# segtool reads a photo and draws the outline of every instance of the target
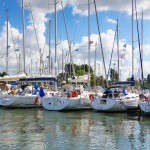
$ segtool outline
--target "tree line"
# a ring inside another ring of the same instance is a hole
[[[101,74],[100,76],[94,75],[94,72],[91,66],[90,67],[90,83],[92,87],[94,84],[94,78],[95,76],[96,86],[101,86],[106,87],[106,80]],[[58,81],[60,82],[64,80],[66,75],[66,82],[68,78],[73,77],[73,69],[71,64],[70,63],[65,65],[65,71],[64,73],[60,73],[58,76]],[[87,74],[88,74],[88,72],[89,66],[86,64],[78,65],[74,64],[75,75],[77,76],[81,76]],[[113,82],[118,81],[118,73],[115,69],[111,68],[110,71],[109,75],[110,77],[108,81],[109,85]],[[148,78],[144,80],[145,86],[150,86],[150,74],[146,77]],[[139,78],[139,80],[134,80],[135,82],[135,87],[139,88],[140,86],[141,88],[142,82]],[[126,81],[130,81],[131,79],[132,78],[127,78]]]

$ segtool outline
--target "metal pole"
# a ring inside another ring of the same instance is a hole
[[[8,9],[6,10],[6,14],[7,26],[7,45],[6,58],[6,72],[8,75],[8,47],[9,49],[8,42]]]
[[[32,58],[31,60],[31,77],[32,75]]]
[[[89,65],[88,72],[88,82],[89,80],[88,84],[89,90],[90,88],[90,0],[88,0],[88,67]]]
[[[36,60],[36,75],[38,75],[38,71],[37,70],[38,70],[37,66],[37,62]]]
[[[22,0],[22,27],[23,33],[22,31],[23,35],[22,34],[23,38],[23,42],[22,40],[23,44],[22,42],[23,46],[23,61],[24,63],[23,62],[24,68],[24,73],[25,71],[25,58],[26,60],[25,56],[25,52],[24,39],[25,39],[24,32],[24,27],[25,29],[24,24],[24,0]]]
[[[59,74],[59,59],[58,61],[58,76]]]
[[[143,61],[143,11],[142,13],[142,17],[141,30],[141,47],[142,59],[142,63]]]
[[[69,48],[70,60],[70,79],[71,77],[71,61],[72,57],[71,50],[71,43],[70,41]]]
[[[120,63],[119,56],[119,38],[118,25],[118,18],[117,21],[117,47],[118,59],[118,82],[120,78],[120,70],[119,65],[120,67],[119,61]]]
[[[85,58],[84,60],[84,74],[85,72]]]
[[[20,50],[19,53],[19,73],[21,70],[21,60],[20,62],[21,57]]]
[[[57,10],[56,6],[57,4],[56,0],[55,1],[55,75],[57,79]],[[57,89],[57,82],[55,82],[55,92]]]
[[[64,50],[62,50],[62,76],[64,72],[63,73],[64,67]]]
[[[50,64],[51,60],[51,48],[50,50],[51,42],[51,34],[50,30],[51,24],[51,19],[49,22],[49,59],[48,57],[49,61],[49,74],[50,76],[51,68],[51,62]]]
[[[133,8],[134,3],[133,0],[132,1],[132,75],[134,78],[134,6]]]
[[[96,47],[97,43],[95,43],[95,57],[94,70],[94,88],[96,88]]]

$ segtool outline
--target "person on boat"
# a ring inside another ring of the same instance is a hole
[[[80,94],[83,94],[84,90],[82,85],[79,85],[79,90]]]
[[[112,97],[112,90],[108,89],[103,93],[103,98],[107,98],[108,96],[111,97]]]

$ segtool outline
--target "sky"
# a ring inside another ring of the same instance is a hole
[[[116,27],[116,19],[118,19],[119,49],[120,55],[125,56],[120,59],[120,76],[121,80],[125,80],[132,75],[132,0],[96,0],[96,8],[97,6],[99,24],[102,40],[102,44],[104,52],[104,57],[106,65],[106,70],[108,73],[108,70],[114,39]],[[39,48],[41,49],[44,68],[48,68],[48,59],[46,58],[49,54],[49,20],[51,20],[50,31],[50,41],[52,55],[53,67],[54,69],[55,52],[54,46],[55,42],[55,36],[54,6],[55,0],[24,0],[24,6],[25,46],[25,62],[26,72],[29,74],[38,74],[37,68],[40,66],[40,55]],[[0,0],[0,62],[1,60],[0,68],[0,72],[6,71],[6,51],[7,43],[6,10],[8,10],[9,21],[8,34],[9,55],[8,56],[8,74],[13,75],[19,71],[19,53],[21,58],[21,70],[23,70],[23,59],[22,48],[23,50],[22,41],[23,38],[22,33],[22,0]],[[73,58],[73,62],[79,65],[86,63],[88,64],[88,0],[62,0],[69,40],[71,44]],[[140,57],[138,43],[138,37],[136,17],[136,11],[137,13],[140,41],[142,36],[141,25],[141,17],[143,11],[143,63],[144,77],[146,78],[150,71],[148,67],[150,63],[150,32],[149,28],[150,22],[150,0],[136,0],[136,10],[134,4],[134,31],[133,29],[134,37],[134,75],[137,80],[141,76],[140,65]],[[90,55],[90,64],[94,70],[95,49],[96,51],[96,75],[104,75],[103,63],[102,58],[97,24],[94,6],[94,0],[90,0],[90,38],[93,42],[90,46],[91,50]],[[61,67],[62,57],[62,49],[64,52],[64,63],[68,61],[66,56],[68,49],[68,45],[61,3],[61,0],[58,0],[57,7],[57,64],[55,64],[59,70],[58,73],[62,71]],[[117,42],[115,39],[114,49],[111,67],[117,70]],[[54,70],[50,74],[54,74]],[[78,52],[73,50],[78,49]]]

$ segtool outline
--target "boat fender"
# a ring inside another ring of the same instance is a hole
[[[90,94],[89,97],[91,101],[94,99],[94,95],[92,94]]]

